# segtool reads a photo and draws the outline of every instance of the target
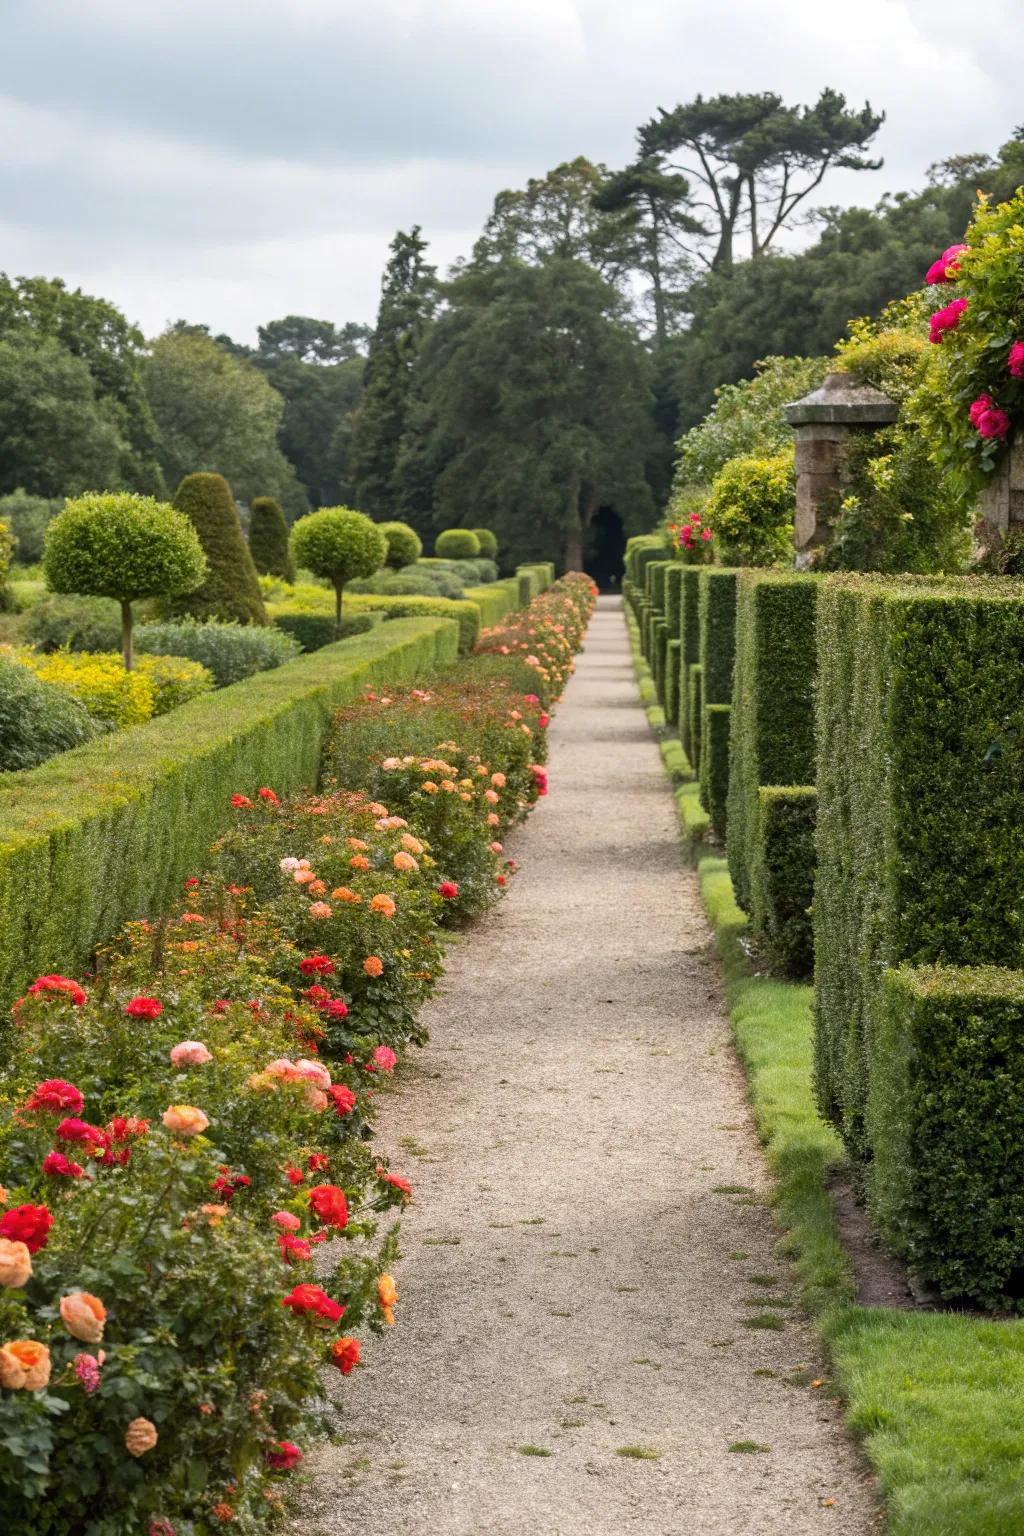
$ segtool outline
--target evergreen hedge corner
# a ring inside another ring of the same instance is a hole
[[[704,705],[702,673],[702,668],[699,662],[690,664],[686,676],[686,692],[685,696],[687,727],[687,740],[683,743],[687,756],[695,773],[699,778],[702,755],[702,726]]]
[[[710,817],[712,829],[721,842],[725,843],[727,828],[727,798],[729,767],[729,743],[731,707],[726,704],[704,704],[702,725],[701,764],[699,776],[699,791],[700,803]]]
[[[203,472],[185,476],[178,487],[173,505],[188,517],[195,528],[207,560],[208,570],[202,585],[184,596],[170,599],[167,605],[168,615],[190,614],[201,619],[213,619],[243,623],[267,624],[268,620],[253,559],[243,534],[231,488],[223,475]]]
[[[735,639],[735,622],[737,571],[718,567],[701,567],[699,577],[699,651],[705,704],[731,704]]]
[[[679,640],[681,636],[681,604],[682,582],[684,568],[680,561],[673,561],[668,567],[665,577],[664,613],[668,626],[669,640]]]
[[[680,734],[684,747],[695,768],[696,764],[691,751],[689,714],[687,709],[689,669],[692,665],[699,663],[699,567],[682,565],[680,582],[679,630],[681,643],[680,662],[681,693],[680,714]]]
[[[429,618],[388,624],[194,700],[148,723],[103,737],[55,757],[36,769],[6,775],[0,782],[0,1003],[4,1009],[40,973],[81,974],[96,948],[128,921],[165,909],[186,878],[206,867],[211,842],[232,822],[231,792],[253,794],[264,784],[286,794],[317,783],[322,747],[334,710],[358,697],[368,685],[407,683],[453,664],[457,650],[457,627],[448,621]]]
[[[758,822],[759,788],[770,785],[800,785],[813,783],[815,776],[814,727],[814,689],[817,660],[815,624],[819,578],[809,574],[748,569],[740,571],[737,585],[728,818],[729,826],[728,862],[736,899],[743,910],[752,911],[752,869],[759,835]]]
[[[295,567],[290,555],[288,529],[284,514],[278,502],[273,497],[257,497],[250,504],[248,542],[254,566],[259,574],[272,575],[291,583],[295,581]]]
[[[663,616],[666,612],[667,608],[666,586],[668,573],[675,562],[668,560],[664,560],[649,563],[648,570],[650,574],[650,595],[655,606]]]
[[[874,1156],[868,1171],[868,1205],[888,1244],[946,1299],[991,1307],[1019,1303],[1024,1295],[1024,1180],[1024,973],[995,967],[962,968],[928,967],[892,970],[883,976],[871,1036],[871,1078],[866,1121]]]
[[[680,668],[681,640],[669,638],[667,646],[665,681],[665,699],[664,708],[667,723],[678,730],[680,717]]]
[[[872,1152],[864,1121],[871,1065],[868,1048],[877,1017],[879,979],[884,971],[906,964],[997,965],[1024,969],[1024,588],[1017,582],[963,578],[931,583],[836,575],[821,584],[818,600],[816,883],[814,905],[815,973],[815,1076],[820,1109],[838,1127],[852,1155],[867,1163]]]
[[[814,836],[817,796],[814,786],[772,786],[759,789],[755,839],[751,867],[751,932],[774,973],[801,982],[811,978],[814,963],[813,932],[811,911],[814,893]],[[732,798],[727,801],[730,843],[736,834],[731,819]]]

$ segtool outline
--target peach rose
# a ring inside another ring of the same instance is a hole
[[[363,960],[363,969],[366,974],[372,978],[378,978],[383,972],[383,963],[379,957],[372,955]]]
[[[303,1075],[297,1064],[287,1058],[278,1058],[271,1062],[264,1070],[265,1074],[272,1078],[276,1078],[286,1081],[294,1081],[300,1079]]]
[[[362,897],[347,887],[341,886],[332,891],[332,899],[349,904],[357,904],[361,903]]]
[[[497,789],[505,788],[507,782],[506,777],[503,773],[495,773],[491,775],[490,783]]]
[[[304,1089],[305,1102],[310,1109],[318,1113],[326,1109],[328,1101],[327,1094],[313,1083],[306,1083]]]
[[[32,1274],[31,1254],[27,1245],[22,1241],[0,1238],[0,1287],[9,1288],[18,1288],[24,1286]]]
[[[309,884],[315,881],[316,877],[313,871],[308,868],[297,868],[293,874],[293,879],[296,884]]]
[[[158,1440],[158,1433],[152,1422],[143,1417],[138,1417],[129,1424],[125,1433],[124,1442],[129,1454],[136,1458],[140,1457],[155,1447]]]
[[[318,901],[313,903],[309,906],[308,913],[309,917],[315,920],[325,920],[331,917],[332,913],[331,907],[326,902]]]
[[[82,1291],[74,1291],[63,1297],[60,1303],[60,1315],[71,1336],[85,1343],[95,1344],[101,1341],[107,1314],[104,1305],[95,1295]]]
[[[329,1072],[320,1062],[307,1059],[300,1059],[294,1064],[296,1073],[302,1078],[322,1089],[328,1089],[331,1085],[331,1077]]]
[[[397,909],[396,903],[392,897],[386,894],[380,893],[372,898],[370,905],[372,911],[380,914],[389,919],[393,917]]]
[[[176,1134],[189,1138],[204,1132],[209,1124],[209,1120],[203,1111],[193,1106],[180,1104],[171,1106],[163,1113],[162,1122],[167,1129]]]
[[[49,1383],[51,1372],[51,1361],[49,1348],[35,1340],[14,1340],[0,1347],[0,1387],[11,1390],[39,1391]]]
[[[169,1054],[171,1063],[176,1066],[195,1066],[205,1064],[212,1060],[212,1054],[203,1043],[195,1041],[184,1041],[172,1047]]]
[[[378,1278],[378,1299],[386,1326],[394,1326],[394,1320],[393,1309],[398,1299],[397,1287],[391,1274],[385,1273]]]
[[[415,872],[418,868],[418,864],[411,854],[404,851],[400,851],[393,856],[393,866],[397,871],[408,872]]]
[[[221,1223],[227,1213],[227,1207],[219,1203],[205,1203],[200,1206],[200,1211],[206,1218],[209,1225],[215,1227]]]
[[[424,850],[423,845],[419,840],[410,834],[404,833],[401,839],[402,847],[411,854],[418,855],[422,854]]]

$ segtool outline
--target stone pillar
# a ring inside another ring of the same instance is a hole
[[[985,546],[1001,544],[1008,533],[1024,536],[1024,438],[1018,433],[996,469],[978,500],[976,511],[978,519],[984,523],[986,536],[981,539]]]
[[[851,374],[836,372],[828,375],[821,387],[783,409],[786,419],[795,430],[796,508],[794,538],[798,568],[810,567],[832,536],[832,522],[846,488],[845,465],[848,448],[855,432],[874,431],[897,420],[899,408],[890,398],[870,385],[858,384]]]

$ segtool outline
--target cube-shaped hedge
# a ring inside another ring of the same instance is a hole
[[[704,706],[702,676],[702,668],[699,662],[690,665],[687,671],[686,686],[686,699],[687,737],[689,742],[686,751],[694,773],[699,775],[701,757],[703,713]]]
[[[814,728],[814,687],[817,663],[815,625],[819,578],[806,574],[751,569],[740,572],[737,589],[735,654],[728,817],[729,825],[728,860],[736,898],[741,907],[752,912],[752,867],[758,840],[758,797],[761,786],[812,784],[815,777]]]
[[[758,810],[751,868],[751,925],[762,953],[775,973],[803,981],[812,975],[814,957],[811,907],[814,893],[814,835],[817,797],[814,786],[767,786],[758,790]],[[736,835],[732,820],[734,800],[730,793],[728,804],[729,844]],[[736,728],[734,711],[733,732]]]
[[[652,672],[659,702],[664,706],[668,639],[668,631],[667,622],[664,617],[658,616],[654,622],[654,637],[652,667]]]
[[[624,564],[627,576],[643,594],[646,589],[645,568],[647,561],[664,559],[667,551],[664,539],[660,534],[633,536],[628,540]]]
[[[669,639],[667,649],[664,711],[668,725],[679,728],[680,712],[680,667],[681,641],[677,639]]]
[[[733,669],[734,660],[737,571],[718,567],[702,567],[699,576],[699,657],[703,670],[704,704],[730,704],[732,697]]]
[[[991,967],[957,969],[936,967],[890,971],[885,977],[871,1040],[871,1080],[867,1119],[874,1157],[867,1173],[870,1209],[890,1245],[946,1298],[971,1300],[988,1306],[1024,1299],[1024,979],[1024,973]]]
[[[681,645],[680,667],[681,689],[680,716],[680,738],[695,770],[697,765],[691,736],[688,703],[689,668],[699,662],[699,600],[700,588],[699,583],[700,567],[683,565],[681,569],[680,583],[679,630]]]
[[[681,633],[681,600],[682,582],[684,567],[679,561],[673,561],[667,568],[665,576],[665,595],[664,608],[670,640],[679,640]]]
[[[1017,582],[970,578],[934,583],[834,576],[823,583],[818,597],[817,817],[814,916],[816,988],[816,1080],[821,1110],[837,1125],[853,1155],[867,1162],[872,1152],[864,1121],[871,1066],[868,1047],[877,1018],[880,977],[890,966],[935,964],[1024,966],[1024,588]]]
[[[727,799],[729,768],[729,744],[731,707],[726,704],[705,704],[703,712],[699,785],[700,803],[709,815],[713,831],[722,842],[726,841],[727,825]]]

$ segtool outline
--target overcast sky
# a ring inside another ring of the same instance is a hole
[[[791,101],[812,101],[826,84],[888,113],[877,142],[887,164],[879,173],[838,174],[821,189],[823,202],[874,202],[885,190],[920,186],[927,163],[953,153],[996,149],[1024,117],[1022,0],[986,0],[978,26],[962,0],[520,0],[0,0],[0,270],[55,275],[113,300],[151,335],[180,315],[250,341],[259,322],[293,312],[334,319],[372,320],[388,241],[397,227],[421,223],[441,267],[469,249],[498,189],[516,185],[579,153],[617,168],[630,159],[639,122],[698,93],[775,89]]]

